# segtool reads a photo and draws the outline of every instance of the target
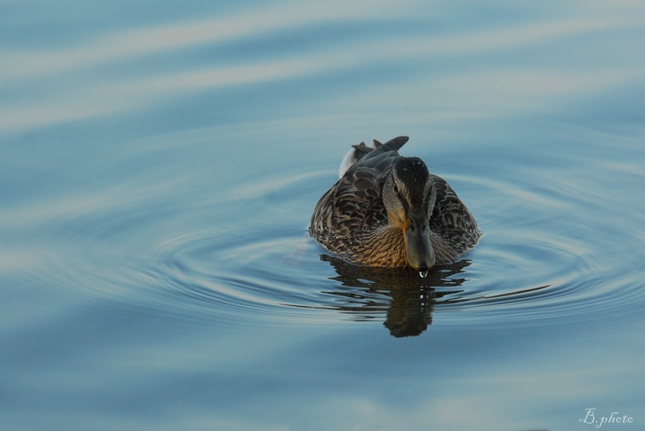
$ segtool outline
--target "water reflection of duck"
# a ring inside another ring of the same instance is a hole
[[[433,271],[421,282],[416,272],[408,268],[376,268],[352,265],[340,259],[322,254],[322,259],[331,263],[339,276],[332,278],[342,284],[334,290],[322,292],[333,299],[331,308],[353,315],[356,320],[371,320],[385,318],[384,326],[388,328],[392,336],[401,337],[421,335],[432,322],[432,312],[435,304],[445,295],[454,295],[461,291],[460,286],[466,280],[452,277],[471,264],[469,260],[461,260],[449,265],[442,265],[440,271]]]
[[[357,145],[345,156],[339,173],[340,179],[323,195],[314,209],[309,230],[311,236],[330,252],[344,260],[359,265],[375,267],[413,267],[423,275],[436,263],[445,263],[453,261],[475,245],[480,235],[475,219],[445,180],[438,176],[430,174],[424,162],[416,157],[402,157],[397,150],[407,142],[408,137],[398,137],[384,144],[374,141],[374,148],[367,147],[364,143]]]

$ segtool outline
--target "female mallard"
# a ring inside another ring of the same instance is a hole
[[[400,156],[397,151],[408,141],[408,137],[398,137],[384,144],[374,141],[374,150],[363,143],[356,145],[344,159],[339,172],[340,179],[321,197],[314,210],[309,231],[311,236],[330,252],[351,263],[367,266],[384,267],[413,267],[423,275],[436,263],[446,263],[451,262],[474,246],[480,237],[476,221],[445,180],[431,173],[420,158]]]

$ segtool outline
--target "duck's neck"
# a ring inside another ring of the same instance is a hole
[[[405,244],[403,232],[399,227],[389,225],[367,232],[361,232],[356,234],[356,243],[360,245],[361,250],[356,250],[356,256],[353,260],[368,266],[393,267],[402,267],[408,265],[407,260]]]

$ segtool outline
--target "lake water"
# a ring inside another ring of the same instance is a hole
[[[645,430],[644,376],[645,130],[645,4],[637,1],[564,1],[536,2],[203,2],[1,2],[0,24],[0,427],[4,430],[507,430]],[[446,178],[475,215],[484,234],[478,246],[461,261],[436,268],[424,281],[414,272],[355,269],[327,257],[305,232],[315,203],[336,179],[338,164],[352,143],[410,135],[402,154],[423,157],[431,171]]]

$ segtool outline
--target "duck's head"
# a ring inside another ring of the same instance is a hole
[[[407,259],[410,266],[420,271],[422,275],[435,264],[435,254],[429,236],[429,221],[435,204],[436,196],[435,188],[426,165],[422,160],[416,157],[401,157],[395,163],[383,186],[382,198],[389,217],[390,223],[402,229],[406,248]]]

